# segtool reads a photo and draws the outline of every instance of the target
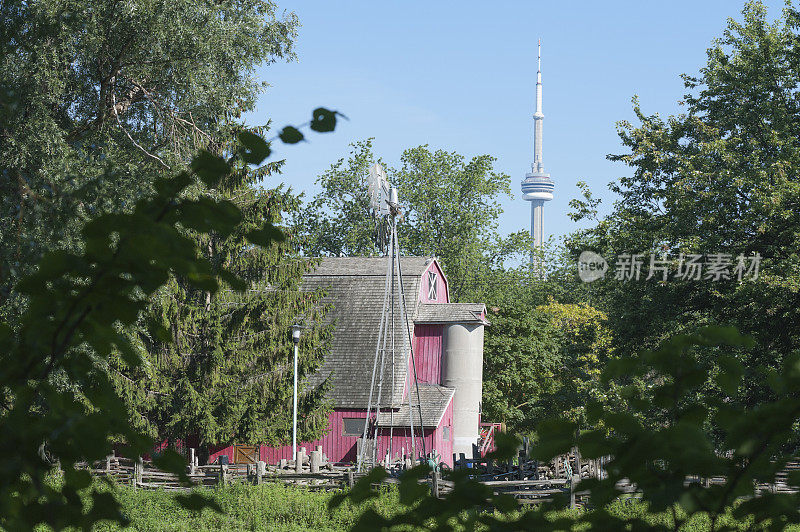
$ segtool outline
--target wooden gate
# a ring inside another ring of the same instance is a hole
[[[234,445],[233,464],[256,464],[259,460],[259,447],[254,445],[238,445]]]

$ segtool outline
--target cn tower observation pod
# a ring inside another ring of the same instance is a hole
[[[549,174],[539,173],[528,173],[521,185],[524,200],[529,201],[537,200],[548,201],[553,200],[554,183]]]

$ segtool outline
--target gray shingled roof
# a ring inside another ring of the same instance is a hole
[[[485,323],[485,320],[481,318],[481,314],[485,312],[485,305],[481,303],[421,303],[418,306],[414,321],[417,323],[434,323],[438,324],[451,323]]]
[[[324,257],[316,269],[306,274],[307,277],[356,276],[378,276],[384,280],[387,269],[387,257]],[[404,276],[414,275],[419,278],[433,259],[424,257],[401,257],[400,267]],[[383,292],[383,286],[381,286],[381,295]]]
[[[453,396],[455,389],[431,384],[419,384],[419,394],[422,405],[422,422],[424,427],[437,427],[443,416],[445,411]],[[393,423],[395,427],[410,427],[409,412],[409,405],[406,403],[396,410],[392,416],[389,411],[382,411],[378,417],[378,426],[389,426]],[[416,391],[412,387],[411,398],[414,426],[419,426],[419,412]]]
[[[328,291],[323,302],[332,304],[324,323],[333,323],[335,328],[329,351],[319,371],[308,380],[313,387],[328,378],[331,385],[327,397],[332,400],[334,408],[367,408],[379,327],[383,305],[387,259],[382,257],[322,258],[318,267],[304,277],[303,288],[307,290],[322,288]],[[398,311],[395,316],[394,336],[397,342],[395,352],[395,387],[390,401],[389,393],[392,381],[392,364],[386,359],[384,375],[384,386],[381,403],[390,404],[400,404],[407,370],[408,331],[402,322]],[[417,300],[420,278],[431,259],[420,257],[402,257],[401,264],[408,319],[412,319]]]

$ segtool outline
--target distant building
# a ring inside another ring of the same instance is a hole
[[[452,453],[464,453],[471,458],[474,446],[480,446],[484,326],[488,325],[484,305],[480,303],[450,303],[447,281],[436,259],[420,257],[402,257],[400,265],[410,323],[404,324],[396,315],[393,329],[396,348],[394,366],[386,361],[383,399],[378,420],[378,458],[386,456],[391,426],[393,455],[404,450],[410,456],[411,444],[408,398],[410,391],[416,436],[419,440],[419,415],[410,354],[407,348],[409,327],[412,333],[426,451],[435,450],[444,462],[452,466]],[[315,270],[304,277],[304,289],[326,288],[327,292],[325,302],[333,305],[326,318],[334,327],[331,348],[320,369],[308,382],[316,386],[326,380],[330,385],[328,396],[335,408],[329,417],[329,433],[320,440],[298,444],[310,451],[320,445],[329,461],[336,463],[355,462],[364,427],[384,296],[387,258],[324,258]],[[257,450],[258,459],[273,463],[279,460],[292,458],[291,445],[275,448],[261,445]],[[233,445],[212,451],[210,462],[226,453],[232,461],[248,461]],[[417,441],[417,452],[421,454],[421,444]],[[395,384],[392,389],[392,370]]]
[[[549,174],[544,171],[543,160],[543,125],[544,115],[542,111],[541,45],[539,41],[538,64],[536,90],[536,106],[534,116],[534,147],[533,162],[530,173],[527,173],[521,185],[524,200],[531,202],[531,229],[532,247],[530,260],[533,267],[535,257],[535,250],[541,247],[543,240],[543,213],[544,203],[553,199],[554,183]]]

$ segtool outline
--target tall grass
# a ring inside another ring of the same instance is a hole
[[[163,491],[137,490],[120,486],[114,492],[131,524],[126,530],[169,531],[188,531],[197,532],[207,530],[246,531],[254,530],[297,531],[346,531],[366,508],[372,507],[384,515],[390,515],[400,506],[395,490],[383,490],[379,497],[356,507],[347,503],[329,513],[327,504],[333,493],[317,492],[271,483],[258,486],[234,484],[225,488],[203,489],[204,494],[212,497],[226,513],[220,514],[211,510],[204,510],[200,513],[187,511],[178,505],[172,493]],[[120,530],[117,525],[107,523],[97,526],[95,530],[105,531]]]
[[[172,492],[145,490],[135,490],[125,486],[117,486],[113,490],[131,524],[124,530],[159,531],[187,531],[196,532],[212,530],[239,531],[309,531],[320,532],[348,530],[367,508],[373,508],[382,515],[390,517],[402,509],[395,489],[383,489],[377,498],[359,505],[353,505],[347,502],[333,511],[328,511],[328,502],[334,493],[316,492],[280,484],[270,483],[259,486],[235,484],[222,488],[210,488],[199,490],[215,500],[225,512],[220,514],[211,510],[192,512],[179,507]],[[605,510],[613,516],[625,519],[641,519],[649,526],[670,529],[674,526],[671,512],[650,513],[646,504],[635,498],[614,501]],[[696,515],[679,529],[684,532],[709,531],[710,520],[704,515]],[[717,526],[725,525],[733,530],[747,530],[749,523],[739,522],[729,514],[725,514]],[[582,510],[565,510],[551,513],[550,518],[577,516]],[[117,531],[122,529],[114,524],[105,523],[94,527],[99,531]]]

